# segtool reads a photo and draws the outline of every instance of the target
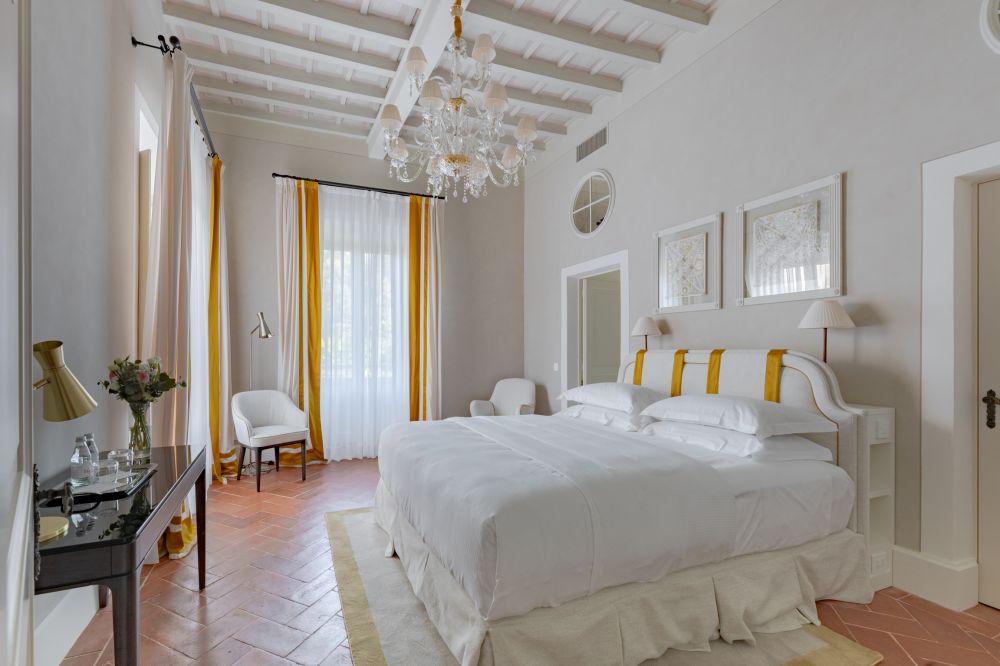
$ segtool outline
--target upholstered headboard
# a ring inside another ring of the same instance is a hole
[[[710,365],[713,355],[710,350],[692,350],[682,354],[683,366],[679,368],[680,395],[707,394],[710,374],[717,382],[717,393],[765,399],[765,389],[772,400],[776,396],[779,402],[817,412],[837,424],[839,432],[808,437],[832,450],[835,462],[847,472],[854,481],[857,489],[851,527],[860,533],[867,533],[867,525],[858,524],[858,516],[867,515],[858,510],[862,501],[868,501],[868,470],[859,469],[860,462],[867,458],[858,455],[858,412],[847,405],[841,394],[837,380],[829,366],[804,353],[789,351],[772,355],[771,377],[768,377],[768,350],[726,350],[715,354],[717,368],[710,373]],[[637,358],[633,357],[620,368],[618,381],[633,384],[636,379],[644,386],[670,394],[675,381],[675,362],[679,365],[677,350],[649,350],[642,355],[641,373],[636,373]]]

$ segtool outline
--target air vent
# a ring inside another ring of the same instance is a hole
[[[577,162],[579,162],[606,144],[608,140],[608,128],[604,127],[598,132],[577,146]]]

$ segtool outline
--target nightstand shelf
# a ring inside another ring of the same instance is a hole
[[[895,447],[895,412],[894,408],[863,405],[850,405],[858,417],[858,469],[860,482],[859,492],[867,494],[867,500],[860,503],[860,514],[857,518],[858,528],[866,533],[869,570],[874,589],[882,589],[892,585],[892,551],[894,543]]]

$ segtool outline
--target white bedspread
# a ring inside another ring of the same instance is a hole
[[[656,580],[680,569],[731,557],[737,550],[736,494],[712,465],[675,450],[667,440],[543,416],[458,418],[442,422],[401,424],[383,432],[379,455],[382,482],[397,501],[400,511],[468,593],[484,619],[492,620],[524,613],[538,607],[555,606],[615,585]]]

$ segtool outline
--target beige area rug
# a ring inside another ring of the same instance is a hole
[[[457,661],[450,653],[427,616],[422,603],[414,594],[398,558],[385,558],[386,535],[376,524],[372,509],[356,509],[326,514],[332,557],[341,597],[344,617],[354,661],[357,666],[457,666]],[[870,666],[882,662],[881,655],[823,627],[807,625],[798,630],[773,634],[758,634],[756,647],[741,643],[730,645],[722,641],[713,641],[711,652],[687,652],[672,650],[658,659],[645,662],[644,666]]]

